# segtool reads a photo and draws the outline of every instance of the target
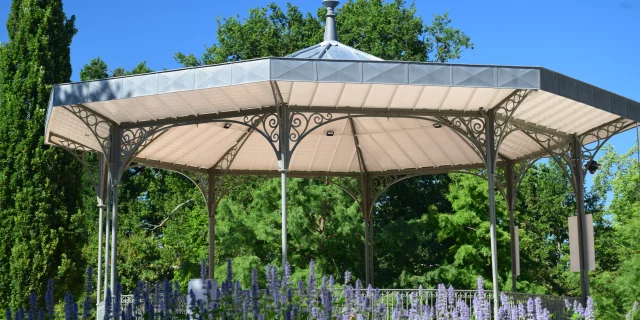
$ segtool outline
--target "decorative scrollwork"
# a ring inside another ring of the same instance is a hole
[[[85,145],[56,134],[51,132],[50,137],[50,143],[51,143],[65,150],[71,154],[82,166],[86,173],[89,177],[91,184],[95,191],[98,196],[100,195],[100,188],[99,183],[100,177],[100,173],[90,169],[90,165],[88,162],[86,157],[89,152],[96,151]]]
[[[64,107],[68,111],[82,121],[92,133],[96,139],[102,150],[101,150],[103,154],[108,155],[111,147],[111,130],[110,130],[112,123],[100,115],[81,105],[69,105]]]
[[[280,137],[279,128],[281,121],[279,117],[276,113],[269,113],[267,114],[263,114],[247,116],[243,117],[243,122],[250,127],[255,130],[260,132],[274,144],[280,141]]]
[[[569,140],[552,134],[522,129],[522,131],[534,141],[550,155],[553,160],[557,162],[567,178],[571,181],[573,181],[572,172],[572,149],[573,143]]]
[[[578,136],[582,146],[583,153],[582,158],[588,162],[594,160],[597,153],[607,142],[612,136],[629,128],[634,124],[634,123],[623,118],[618,119]]]
[[[297,143],[309,132],[329,121],[334,117],[331,113],[323,113],[315,112],[310,114],[306,114],[302,112],[292,112],[289,117],[290,123],[290,127],[289,138],[291,142]]]
[[[407,179],[417,176],[417,174],[408,174],[404,175],[400,175],[378,176],[372,176],[370,184],[370,202],[375,203],[377,198],[387,189],[394,184]]]
[[[486,157],[486,137],[485,128],[487,120],[483,117],[469,117],[457,116],[455,117],[443,116],[434,117],[438,123],[445,125],[452,129],[465,138],[476,148],[476,150],[483,159]]]
[[[497,115],[494,120],[495,148],[497,150],[504,140],[510,133],[519,129],[516,125],[515,127],[511,121],[517,109],[532,91],[533,90],[517,90],[509,96],[493,109],[496,115]]]
[[[119,152],[120,158],[118,165],[121,173],[131,161],[138,154],[147,146],[164,132],[167,127],[159,126],[152,126],[148,127],[142,127],[121,129],[119,137],[120,137],[120,148]]]

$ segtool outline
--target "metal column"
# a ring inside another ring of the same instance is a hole
[[[371,180],[367,173],[363,173],[361,178],[362,194],[362,208],[361,206],[365,224],[364,243],[365,241],[365,269],[366,273],[365,277],[366,281],[366,285],[373,285],[373,267],[372,262],[373,262],[372,239],[372,221],[371,217],[372,213],[371,203]]]
[[[104,229],[103,222],[104,204],[105,194],[107,187],[106,182],[107,173],[105,160],[103,156],[99,154],[99,170],[97,186],[97,192],[98,190],[97,199],[97,204],[99,213],[98,240],[98,252],[97,275],[97,292],[96,296],[97,300],[96,305],[100,303],[101,299],[102,281],[102,250],[103,245],[102,241]]]
[[[494,138],[495,138],[494,122],[495,118],[493,113],[491,111],[486,119],[485,132],[486,143],[485,148],[486,153],[485,162],[487,168],[488,184],[488,198],[489,204],[490,226],[491,258],[492,270],[493,295],[493,310],[494,318],[497,320],[499,308],[499,288],[497,252],[496,218],[495,199],[495,173],[496,159],[494,146],[495,146]]]
[[[283,269],[287,262],[287,207],[286,184],[286,170],[282,168],[281,173],[281,199],[282,221],[282,265]]]
[[[110,246],[109,238],[109,234],[111,230],[110,217],[111,209],[110,205],[111,199],[111,175],[109,172],[108,176],[106,189],[106,200],[105,204],[106,208],[106,214],[105,221],[106,219],[105,240],[104,273],[103,295],[106,299],[107,291],[109,285],[108,281],[109,277],[109,244]]]
[[[517,291],[516,280],[517,275],[516,264],[517,264],[515,236],[515,220],[514,215],[516,198],[516,194],[514,180],[514,171],[515,163],[511,160],[507,160],[505,167],[506,189],[506,200],[510,223],[510,238],[511,260],[512,293]]]
[[[111,280],[110,280],[112,291],[115,290],[117,281],[116,273],[117,265],[117,248],[118,216],[118,181],[114,180],[113,186],[112,191],[113,189],[112,214],[112,237],[111,246],[112,244],[111,253]]]
[[[584,169],[582,161],[582,145],[579,138],[574,134],[573,139],[572,161],[573,163],[573,178],[576,200],[576,204],[578,228],[580,263],[580,275],[581,297],[585,306],[586,304],[586,300],[590,293],[589,286],[588,267],[589,261],[587,244],[586,223],[584,199]]]
[[[215,235],[216,213],[216,208],[215,187],[215,176],[212,169],[208,174],[207,202],[208,220],[208,246],[209,244],[208,253],[209,262],[208,271],[209,279],[214,279],[215,265]]]

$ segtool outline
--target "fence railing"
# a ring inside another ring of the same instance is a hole
[[[393,312],[399,305],[401,309],[407,310],[411,309],[412,296],[414,300],[419,299],[421,305],[435,306],[438,295],[437,289],[381,289],[378,291],[379,297],[379,305],[384,306],[385,313],[390,320]],[[547,308],[553,319],[559,320],[566,319],[570,319],[570,315],[565,307],[565,300],[572,304],[579,298],[561,296],[543,295],[524,293],[500,292],[505,295],[511,304],[521,304],[526,308],[529,298],[533,299],[540,298],[543,308]],[[476,290],[454,290],[455,301],[462,300],[472,309],[474,298],[478,297],[480,293]],[[126,310],[127,305],[133,305],[134,301],[133,295],[122,295],[121,300],[122,310]],[[493,309],[493,292],[489,291],[482,292],[484,299],[490,303],[489,310],[491,313]],[[333,295],[338,301],[343,295],[343,288],[337,288],[333,290]],[[98,319],[103,319],[104,309],[102,302],[98,307]],[[340,309],[344,308],[344,300],[338,302],[333,306]],[[185,311],[185,306],[183,302],[179,306],[179,310]],[[354,294],[361,294],[366,295],[366,290],[364,289],[359,292]],[[154,299],[162,299],[162,295],[154,295]],[[162,301],[153,301],[158,306]]]

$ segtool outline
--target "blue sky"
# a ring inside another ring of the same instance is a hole
[[[467,0],[415,0],[418,13],[428,22],[434,13],[449,12],[455,25],[471,36],[476,49],[465,52],[458,62],[470,63],[543,66],[636,100],[640,102],[640,0],[554,0],[518,1],[496,0],[487,1]],[[64,4],[67,15],[76,14],[78,33],[73,40],[71,54],[74,80],[79,80],[79,70],[94,57],[100,56],[113,69],[119,66],[130,69],[144,59],[153,70],[179,68],[172,55],[178,51],[200,55],[204,50],[204,46],[214,43],[217,25],[216,18],[237,15],[245,16],[249,8],[269,4],[271,0],[235,0],[231,1],[209,0],[113,0],[107,1],[65,0]],[[628,131],[610,141],[619,152],[627,152],[635,141],[635,131]],[[315,12],[322,0],[290,0],[304,11]],[[0,19],[5,22],[11,2],[6,0],[0,4]],[[5,28],[0,28],[0,41],[8,41]],[[287,2],[277,0],[281,6]]]

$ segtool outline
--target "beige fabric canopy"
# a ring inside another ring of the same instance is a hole
[[[97,151],[102,149],[92,132],[74,112],[72,106],[86,108],[123,127],[156,125],[170,122],[184,124],[169,129],[135,156],[138,161],[206,169],[213,167],[247,131],[247,127],[236,123],[206,123],[207,119],[228,119],[242,122],[247,114],[267,113],[278,104],[273,88],[278,89],[284,103],[308,117],[315,112],[330,113],[334,119],[353,114],[353,128],[346,119],[330,122],[305,136],[291,157],[290,172],[335,173],[355,173],[360,171],[354,136],[357,136],[366,168],[371,172],[393,172],[426,168],[483,165],[483,161],[469,143],[447,126],[434,126],[434,122],[423,120],[441,116],[474,116],[497,106],[516,90],[532,90],[513,114],[513,120],[524,127],[563,135],[582,134],[621,118],[627,118],[629,122],[640,120],[640,104],[562,75],[540,68],[367,61],[349,61],[285,58],[271,58],[250,61],[55,86],[47,118],[46,141],[50,143],[60,139],[69,139]],[[278,171],[277,158],[269,142],[263,136],[254,133],[249,136],[229,169],[237,172]],[[540,145],[521,132],[516,131],[508,135],[500,147],[501,159],[517,160],[537,156],[543,151]],[[99,135],[108,136],[109,124],[105,122],[97,128]]]

